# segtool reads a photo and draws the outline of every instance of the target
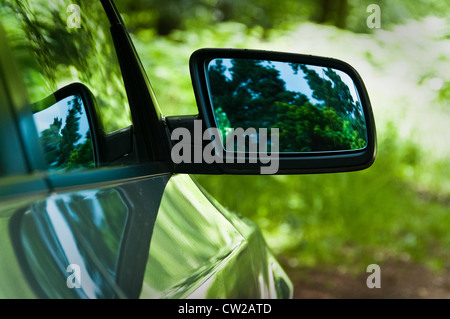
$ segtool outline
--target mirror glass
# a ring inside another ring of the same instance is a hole
[[[356,150],[365,148],[367,144],[367,132],[363,110],[354,82],[347,74],[337,69],[305,64],[247,59],[213,59],[209,62],[207,75],[213,111],[217,126],[224,138],[237,128],[247,129],[254,128],[258,133],[260,128],[278,128],[279,152],[295,153]]]
[[[33,114],[34,120],[38,131],[41,144],[45,154],[45,158],[51,169],[74,169],[79,168],[94,167],[94,156],[88,119],[84,107],[82,98],[77,95],[70,95]],[[45,101],[49,101],[48,97]]]

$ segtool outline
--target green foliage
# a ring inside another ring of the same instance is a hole
[[[252,219],[260,225],[270,247],[292,265],[305,266],[331,265],[340,267],[343,271],[359,271],[371,263],[382,263],[391,258],[422,262],[430,266],[450,265],[450,257],[446,249],[449,242],[448,229],[450,222],[446,200],[431,200],[429,192],[421,193],[411,180],[402,174],[412,153],[421,154],[420,149],[416,145],[401,140],[396,134],[395,129],[389,128],[390,136],[385,136],[379,143],[381,147],[375,164],[367,171],[335,174],[293,176],[211,176],[197,175],[196,179],[220,201],[230,209]],[[418,159],[414,167],[420,167],[425,164]],[[243,191],[229,191],[237,189]]]
[[[86,136],[86,140],[82,144],[78,145],[72,149],[69,155],[66,163],[63,167],[68,170],[70,169],[83,168],[90,168],[94,167],[93,155],[92,142],[90,136],[90,131],[88,131]]]
[[[219,0],[122,0],[117,2],[120,10],[124,13],[125,21],[132,32],[137,32],[150,29],[154,30],[156,34],[167,35],[176,30],[191,30],[198,27],[205,27],[226,22],[237,22],[252,28],[258,27],[266,31],[273,29],[285,29],[302,22],[310,21],[316,23],[330,25],[356,32],[370,33],[374,30],[367,28],[366,18],[371,14],[367,12],[367,7],[371,4],[380,5],[383,28],[389,28],[405,22],[409,19],[419,19],[429,15],[447,17],[450,12],[449,2],[445,0],[421,0],[417,1],[401,0],[394,1],[384,0],[304,0],[300,1],[296,0],[275,1],[271,0]],[[262,33],[267,36],[267,31]]]
[[[279,70],[273,65],[263,61],[244,59],[231,59],[231,68],[227,68],[221,59],[216,59],[214,65],[210,66],[208,72],[212,97],[213,107],[219,109],[219,127],[225,135],[228,128],[278,128],[280,141],[279,149],[283,152],[303,152],[356,149],[366,146],[366,131],[363,117],[358,106],[355,102],[347,85],[333,69],[322,69],[327,78],[318,75],[316,70],[309,69],[304,65],[291,63],[292,69],[297,73],[301,68],[312,92],[312,97],[321,102],[315,103],[310,100],[302,93],[288,90]],[[231,78],[226,78],[228,71]],[[227,126],[220,126],[225,122]],[[222,120],[227,116],[227,121]]]
[[[77,117],[77,113],[81,113],[81,106],[79,102],[75,102],[72,106],[69,110],[66,119],[64,128],[61,129],[60,141],[58,146],[59,150],[59,158],[56,165],[60,167],[65,167],[69,162],[72,157],[71,154],[75,148],[76,143],[80,140],[81,136],[79,133],[79,123],[80,117]],[[74,99],[76,101],[79,99]]]

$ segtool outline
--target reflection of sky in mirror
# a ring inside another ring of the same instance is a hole
[[[61,129],[64,128],[69,110],[70,102],[76,98],[75,96],[69,96],[57,102],[53,105],[41,111],[37,112],[33,114],[34,121],[40,136],[43,131],[49,128],[51,124],[53,124],[55,117],[63,121],[62,122]],[[79,130],[78,132],[81,136],[80,140],[74,145],[83,144],[86,140],[86,134],[89,130],[89,125],[85,111],[84,107],[82,107],[82,115],[78,114],[77,116],[80,116],[79,125]]]
[[[280,72],[280,77],[285,82],[287,90],[301,93],[307,96],[311,103],[316,104],[323,104],[323,102],[317,100],[312,97],[313,92],[310,88],[306,79],[304,78],[305,74],[299,68],[296,74],[290,64],[285,62],[263,61],[262,65],[266,66],[271,65]],[[334,68],[333,70],[349,88],[353,101],[360,101],[360,100],[356,91],[355,85],[351,78],[345,73]],[[321,78],[326,78],[329,80],[325,73],[326,68],[312,65],[306,65],[308,69],[316,71]],[[227,69],[224,74],[228,79],[232,80],[231,74],[229,70],[232,66],[232,59],[221,59],[223,64]],[[216,59],[212,60],[208,66],[216,66]]]
[[[304,78],[305,75],[301,69],[298,70],[297,75],[289,64],[290,63],[280,62],[271,62],[270,64],[274,66],[280,73],[280,78],[284,81],[286,85],[286,89],[293,92],[298,92],[303,94],[307,96],[310,102],[314,104],[322,104],[323,102],[318,101],[312,97],[313,92],[310,88],[307,82]],[[316,68],[313,66],[308,66],[308,68]],[[264,63],[264,65],[268,65],[270,63]]]

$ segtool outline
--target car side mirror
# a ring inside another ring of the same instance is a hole
[[[334,59],[307,55],[253,50],[227,49],[202,49],[193,53],[190,60],[191,76],[199,111],[198,120],[210,132],[202,137],[210,137],[210,146],[203,144],[203,166],[211,162],[221,173],[238,174],[293,174],[338,172],[365,169],[374,162],[376,151],[376,134],[373,114],[367,91],[359,74],[347,63]],[[191,167],[178,158],[180,171],[192,171]],[[202,171],[197,164],[197,173]],[[172,151],[172,159],[177,154]]]

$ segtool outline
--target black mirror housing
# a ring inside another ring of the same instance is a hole
[[[172,156],[176,171],[189,173],[262,174],[299,174],[339,172],[365,169],[373,163],[376,155],[376,132],[373,114],[368,94],[361,77],[349,64],[339,60],[315,56],[267,51],[232,49],[200,49],[192,54],[190,61],[191,76],[199,112],[198,118],[167,118],[173,134],[174,129],[182,127],[194,135],[194,139],[178,143],[191,144],[191,152],[196,158],[189,162],[188,156],[176,158],[181,145],[174,145]],[[195,137],[201,129],[205,130],[203,139]],[[172,134],[172,142],[180,137]],[[277,134],[271,137],[268,130]],[[200,162],[200,153],[205,156]],[[239,141],[246,144],[239,146]],[[229,135],[233,141],[228,141]],[[213,146],[215,151],[210,153]],[[270,162],[277,161],[276,165]]]

